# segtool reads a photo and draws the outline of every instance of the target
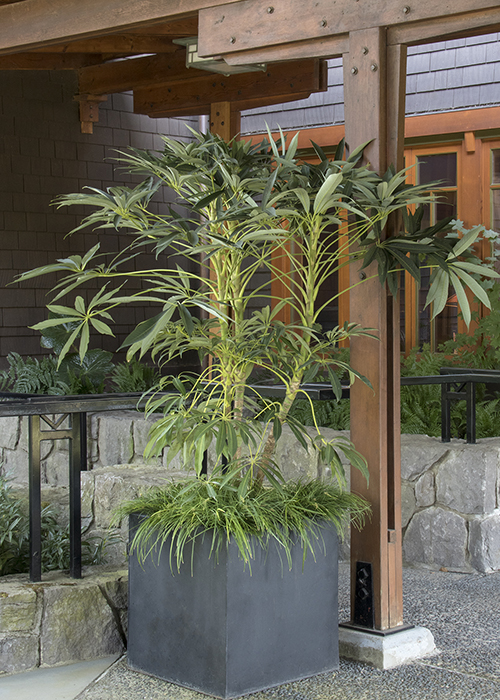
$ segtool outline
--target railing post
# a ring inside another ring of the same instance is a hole
[[[467,443],[472,444],[476,444],[476,383],[473,381],[469,381],[466,386],[466,435]]]
[[[442,442],[450,442],[451,436],[451,405],[449,395],[449,390],[450,384],[444,381],[441,385],[441,434]]]
[[[81,577],[82,558],[81,553],[81,491],[82,443],[81,434],[82,416],[87,414],[70,414],[71,424],[71,440],[69,464],[69,494],[70,556],[70,576],[77,579]]]
[[[31,582],[37,582],[41,581],[41,481],[40,458],[40,415],[29,415],[29,517],[30,551],[29,577]]]

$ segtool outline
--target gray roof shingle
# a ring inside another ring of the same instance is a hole
[[[474,108],[485,106],[500,105],[500,32],[486,35],[410,47],[408,51],[406,116]],[[287,129],[303,128],[344,123],[342,59],[336,58],[329,61],[328,82],[329,88],[327,92],[314,94],[308,99],[270,107],[251,110],[242,113],[242,132],[248,134],[262,132],[265,128],[265,121],[273,128],[278,124]]]

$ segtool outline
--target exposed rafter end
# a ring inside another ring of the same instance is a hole
[[[81,127],[81,133],[88,134],[93,134],[93,123],[97,123],[99,120],[99,103],[107,101],[107,96],[103,95],[78,94],[74,96],[74,100],[79,101],[79,107]]]

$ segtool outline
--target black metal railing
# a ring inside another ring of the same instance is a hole
[[[30,528],[30,580],[34,582],[41,580],[42,563],[41,558],[41,443],[46,440],[65,439],[70,440],[69,461],[70,573],[71,578],[81,578],[81,497],[80,472],[87,470],[87,413],[118,410],[143,409],[147,399],[140,393],[66,396],[46,396],[0,392],[0,416],[29,416],[29,506]],[[449,442],[451,438],[451,406],[454,401],[465,400],[467,421],[466,436],[467,443],[476,443],[475,405],[476,405],[476,384],[500,385],[500,372],[471,370],[459,368],[442,368],[440,375],[400,378],[403,386],[441,384],[442,442]],[[335,396],[330,384],[313,383],[302,385],[301,389],[313,400],[333,400]],[[260,384],[251,386],[263,396],[279,398],[284,396],[285,386]],[[342,398],[348,398],[350,393],[348,386],[342,386]]]

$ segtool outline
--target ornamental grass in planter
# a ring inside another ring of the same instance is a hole
[[[423,205],[429,200],[424,188],[405,185],[406,172],[377,174],[361,164],[362,147],[345,159],[343,142],[332,161],[314,144],[318,164],[303,163],[297,155],[298,136],[254,144],[243,141],[224,142],[215,135],[194,133],[189,144],[165,138],[163,153],[132,150],[119,156],[120,165],[147,178],[134,188],[116,187],[60,197],[57,206],[88,205],[93,209],[76,230],[89,226],[120,233],[125,244],[115,256],[101,256],[98,244],[82,256],[73,256],[22,275],[22,279],[53,272],[61,274],[49,310],[52,317],[34,327],[41,330],[70,322],[75,328],[60,356],[76,341],[82,358],[89,347],[90,329],[112,336],[113,309],[140,300],[158,305],[159,313],[138,325],[126,342],[129,358],[150,353],[162,370],[189,351],[199,352],[201,372],[161,377],[148,399],[147,413],[163,413],[151,430],[147,454],[167,449],[168,461],[181,454],[185,465],[193,465],[197,478],[151,491],[139,500],[123,505],[119,515],[133,514],[131,535],[129,664],[133,667],[220,697],[231,697],[336,667],[338,663],[336,601],[336,534],[349,520],[361,526],[369,505],[346,490],[341,455],[368,477],[366,462],[346,438],[327,438],[318,426],[311,432],[289,412],[297,397],[307,397],[300,385],[324,377],[340,399],[340,373],[368,383],[361,370],[342,362],[338,344],[356,335],[374,333],[353,324],[323,328],[324,311],[337,301],[342,289],[325,300],[324,285],[340,268],[358,260],[396,295],[402,269],[419,281],[422,264],[436,269],[428,296],[435,315],[443,309],[452,283],[466,320],[471,318],[464,285],[488,306],[488,297],[474,277],[496,275],[468,252],[482,230],[478,226],[459,239],[445,236],[450,220],[422,230]],[[304,449],[317,454],[332,476],[307,482],[285,483],[273,456],[286,424]],[[142,250],[153,251],[159,264],[153,269],[129,271],[126,263]],[[270,398],[253,381],[259,373],[283,387],[281,399]],[[176,200],[167,210],[153,207],[152,200],[161,188],[168,188]],[[400,233],[385,239],[387,217],[400,215]],[[89,281],[101,289],[87,300],[75,290]],[[206,474],[204,454],[212,455],[212,466]],[[75,298],[71,306],[61,305],[65,294]]]

